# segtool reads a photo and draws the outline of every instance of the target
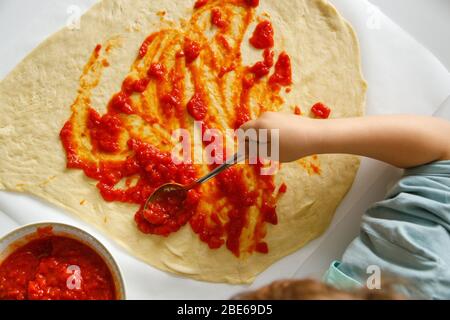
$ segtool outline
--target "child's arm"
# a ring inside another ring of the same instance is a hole
[[[244,124],[243,129],[280,129],[280,162],[289,162],[313,154],[330,154],[339,153],[360,155],[386,162],[398,167],[407,168],[441,160],[450,160],[450,123],[436,118],[417,116],[372,116],[357,118],[319,120],[306,118],[288,114],[278,113],[265,113],[258,119]]]

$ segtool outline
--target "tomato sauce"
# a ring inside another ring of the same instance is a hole
[[[250,120],[250,116],[248,107],[245,105],[241,105],[236,107],[236,116],[234,126],[235,130],[236,129],[240,128],[242,125]]]
[[[187,63],[192,63],[200,54],[201,48],[199,43],[188,38],[185,39],[185,40],[183,52]]]
[[[258,49],[263,49],[270,48],[274,46],[274,31],[272,25],[269,20],[268,22],[267,20],[259,23],[256,27],[252,36],[249,41],[252,45],[253,46]]]
[[[256,79],[258,79],[268,75],[274,63],[274,52],[267,49],[265,50],[264,51],[264,60],[256,63],[250,68],[250,72],[254,74]]]
[[[112,300],[117,299],[115,286],[112,275],[108,267],[101,257],[92,249],[86,245],[74,239],[58,236],[45,236],[30,241],[13,252],[0,264],[0,299],[17,300]],[[70,266],[76,266],[79,271],[78,283]]]
[[[275,65],[275,70],[274,74],[270,77],[269,82],[273,87],[279,86],[288,86],[292,84],[292,70],[290,58],[284,51],[279,56],[276,64]]]
[[[116,115],[106,114],[101,117],[93,108],[89,109],[88,122],[88,127],[90,131],[91,141],[93,145],[93,149],[113,153],[119,151],[119,141],[118,143],[119,136],[122,130],[122,123],[120,119]]]
[[[287,191],[287,186],[284,182],[280,187],[278,192],[280,193],[278,194],[286,193]]]
[[[213,52],[210,42],[202,39],[198,34],[195,9],[191,32],[174,34],[175,30],[162,30],[147,37],[138,50],[132,73],[124,79],[120,91],[114,94],[108,104],[106,114],[100,114],[88,103],[87,107],[79,101],[90,101],[89,97],[80,96],[75,100],[72,110],[76,110],[60,131],[60,137],[67,155],[67,168],[82,170],[87,177],[96,180],[96,187],[105,201],[114,201],[135,204],[137,211],[133,217],[140,232],[168,237],[187,224],[212,250],[224,246],[236,256],[254,252],[267,253],[270,247],[264,240],[267,224],[277,224],[276,203],[277,198],[273,176],[260,175],[261,164],[236,166],[225,171],[207,185],[215,191],[207,192],[200,187],[190,191],[185,199],[171,198],[152,204],[144,210],[144,202],[161,185],[171,182],[189,184],[206,171],[214,169],[214,164],[200,171],[201,166],[188,163],[174,163],[170,151],[171,142],[163,135],[154,137],[156,130],[149,136],[142,133],[157,126],[170,136],[171,130],[179,128],[191,128],[193,120],[203,122],[203,129],[220,127],[225,122],[229,128],[237,128],[259,114],[252,114],[251,109],[253,93],[265,102],[264,110],[277,111],[284,102],[270,82],[280,85],[291,84],[291,69],[289,56],[283,52],[274,65],[274,29],[269,21],[259,24],[254,33],[252,42],[263,49],[263,59],[251,66],[243,66],[240,49],[246,30],[254,18],[254,9],[260,1],[208,1],[198,0],[194,7],[211,14],[211,23],[220,28],[214,38],[218,44],[219,52]],[[217,112],[217,101],[212,100],[207,88],[211,84],[221,92],[215,96],[222,105],[229,96],[234,110]],[[95,50],[85,69],[85,74],[100,69],[95,63],[106,54],[100,48]],[[237,11],[245,26],[238,37],[226,28],[235,17]],[[256,220],[250,239],[243,239],[242,234],[249,225],[250,219]],[[97,82],[89,86],[86,81],[80,81],[80,95],[93,89]],[[186,77],[193,82],[188,96],[186,88]],[[228,96],[226,84],[231,78],[234,82]],[[211,204],[213,211],[204,210],[203,202]],[[134,123],[138,120],[146,124],[137,130]],[[258,215],[250,218],[250,210],[256,207]],[[154,56],[158,48],[165,45],[161,55]],[[235,11],[229,8],[230,3],[239,9]],[[209,76],[205,83],[204,74]],[[223,121],[216,121],[221,116]],[[232,72],[233,76],[225,77]]]
[[[131,101],[129,95],[124,92],[120,92],[114,96],[110,102],[109,107],[110,110],[117,113],[133,114],[134,112]]]
[[[197,9],[198,9],[204,6],[208,3],[209,0],[197,0],[194,5],[194,8]]]
[[[153,34],[149,36],[144,40],[144,41],[141,46],[139,50],[139,58],[143,58],[146,54],[148,50],[148,46],[150,45],[154,38],[154,34]]]
[[[228,25],[227,21],[222,18],[222,12],[217,8],[213,8],[211,12],[211,23],[219,28],[224,28]]]
[[[185,225],[191,218],[194,214],[198,203],[199,197],[198,193],[193,190],[189,190],[186,198],[181,197],[177,192],[170,193],[165,197],[149,205],[145,210],[141,207],[135,216],[135,220],[139,228],[143,233],[167,236],[171,233],[179,230],[181,226]]]
[[[218,76],[220,78],[222,78],[228,73],[235,70],[236,68],[236,66],[232,63],[231,65],[227,66],[225,66],[221,67]]]
[[[220,41],[220,43],[223,47],[224,48],[228,51],[232,50],[232,47],[226,38],[222,33],[220,33],[216,35],[216,38],[219,43]]]
[[[311,111],[314,115],[314,116],[318,118],[325,119],[329,118],[331,111],[331,109],[326,106],[322,103],[316,103],[316,104],[312,106]]]
[[[149,68],[147,74],[149,77],[158,79],[162,80],[166,72],[166,69],[164,65],[160,63],[152,63]]]
[[[203,98],[203,95],[199,92],[198,92],[194,94],[194,95],[188,103],[187,105],[187,109],[189,113],[195,120],[199,121],[204,119],[207,113],[207,106]]]
[[[245,0],[245,2],[248,6],[256,8],[254,7],[257,7],[259,4],[259,0]]]
[[[230,220],[225,224],[221,224],[217,217],[212,217],[210,224],[208,226],[205,215],[198,215],[193,217],[190,222],[193,231],[200,235],[201,240],[208,243],[209,247],[213,249],[221,246],[224,242],[223,235],[227,233],[227,238],[225,242],[227,248],[237,256],[240,256],[240,239],[242,232],[248,221],[247,211],[251,207],[255,205],[258,197],[258,190],[249,190],[243,178],[242,173],[238,168],[234,167],[226,170],[217,176],[217,181],[220,188],[221,192],[227,196],[233,206],[228,215]],[[266,203],[264,209],[269,212],[270,218],[263,217],[264,221],[268,222],[272,224],[277,224],[275,206]],[[273,192],[273,185],[269,182],[270,186],[265,186],[261,184],[261,189],[269,189]],[[259,241],[255,245],[254,250],[261,253],[266,253],[269,251],[258,250]],[[255,166],[255,172],[259,172],[257,166]]]

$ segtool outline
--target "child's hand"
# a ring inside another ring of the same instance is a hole
[[[354,154],[372,158],[389,163],[398,167],[408,168],[440,160],[450,160],[450,126],[449,122],[436,118],[416,116],[380,116],[353,118],[320,120],[306,118],[290,114],[276,113],[264,113],[259,119],[250,121],[242,126],[243,130],[252,129],[279,129],[279,146],[280,162],[289,162],[313,154]]]
[[[311,154],[308,135],[312,132],[312,124],[310,119],[297,116],[285,113],[270,112],[266,112],[259,118],[246,123],[240,128],[245,130],[252,129],[259,131],[261,129],[274,130],[279,130],[279,162],[291,162],[307,156]]]

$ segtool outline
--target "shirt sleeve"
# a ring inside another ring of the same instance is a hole
[[[337,271],[361,284],[365,284],[371,275],[368,271],[379,267],[381,278],[381,282],[386,281],[397,283],[400,290],[409,297],[427,299],[450,299],[450,161],[442,161],[404,171],[405,175],[393,188],[388,194],[385,200],[377,203],[368,209],[363,218],[360,235],[350,245],[345,252],[339,265],[334,263],[331,267],[327,274],[336,274]]]

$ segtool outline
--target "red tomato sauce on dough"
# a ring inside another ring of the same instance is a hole
[[[245,2],[248,6],[256,8],[254,7],[257,7],[259,4],[259,0],[245,0]]]
[[[274,46],[274,31],[272,25],[269,20],[268,22],[267,20],[261,22],[257,25],[251,38],[250,37],[250,42],[255,48],[260,49],[265,49],[270,48]]]
[[[176,232],[179,228],[187,223],[191,218],[193,216],[198,203],[199,197],[198,193],[193,190],[189,190],[186,198],[182,198],[177,192],[170,193],[165,197],[153,203],[150,203],[146,209],[141,208],[135,216],[135,220],[139,228],[143,233],[150,234],[156,234],[164,236],[168,236],[172,232]]]
[[[243,250],[242,235],[244,228],[248,227],[250,208],[256,206],[260,212],[250,239],[245,239],[245,251],[267,253],[270,247],[263,241],[267,224],[277,224],[275,185],[273,177],[260,175],[261,164],[229,168],[210,183],[216,184],[217,193],[205,195],[198,189],[191,190],[186,199],[173,198],[151,205],[144,211],[143,206],[149,196],[161,185],[171,182],[189,184],[199,177],[197,166],[189,163],[175,164],[169,152],[161,151],[158,145],[152,145],[127,127],[127,119],[131,117],[141,118],[150,125],[157,123],[164,129],[165,122],[179,121],[181,128],[193,120],[202,121],[204,128],[214,128],[214,119],[220,115],[212,113],[214,105],[206,91],[200,72],[206,64],[213,75],[207,80],[214,83],[218,89],[223,87],[229,73],[236,73],[236,84],[232,87],[234,110],[226,118],[229,127],[237,128],[255,116],[250,111],[252,90],[261,90],[258,86],[268,86],[260,96],[281,107],[282,101],[277,92],[268,82],[272,82],[279,86],[291,83],[291,70],[289,56],[285,53],[281,54],[274,68],[273,38],[274,34],[270,21],[259,23],[253,35],[253,44],[264,49],[263,60],[251,66],[243,66],[241,56],[239,41],[243,42],[244,33],[240,39],[232,39],[226,27],[217,31],[217,37],[221,36],[226,43],[218,42],[226,58],[221,62],[212,55],[208,42],[195,41],[182,35],[173,54],[175,66],[164,60],[152,59],[137,78],[128,77],[123,81],[121,90],[112,97],[107,106],[107,112],[101,116],[93,109],[88,110],[85,122],[86,128],[82,135],[90,140],[92,147],[87,156],[80,151],[79,126],[72,118],[67,121],[59,134],[66,153],[68,168],[83,170],[86,176],[96,180],[96,186],[104,200],[135,204],[139,207],[134,217],[137,228],[143,233],[168,236],[187,224],[212,250],[224,246],[236,256],[240,256]],[[226,6],[230,3],[215,1],[211,7],[208,1],[200,0],[195,3],[195,9],[210,11],[212,25],[230,24],[232,16]],[[148,36],[139,48],[136,63],[144,64],[148,57],[162,43],[157,39],[167,31],[163,30]],[[219,206],[220,200],[225,200],[226,206],[213,209],[225,209],[221,216],[218,212],[204,212],[199,204],[204,195],[214,206]],[[244,23],[248,28],[253,18],[253,10],[260,2],[255,0],[248,0],[241,2],[246,9]],[[193,96],[186,97],[184,82],[186,75],[191,76],[194,87]],[[136,99],[143,99],[152,89],[152,106],[135,103]],[[149,107],[156,109],[159,118],[153,119],[144,112]],[[102,54],[100,45],[84,70]],[[253,176],[251,186],[243,177],[250,172]],[[272,71],[273,75],[268,79],[262,79]],[[109,155],[114,156],[114,160],[105,160]],[[168,144],[167,140],[161,139],[160,144]],[[86,91],[92,88],[82,88]]]
[[[322,103],[316,103],[316,104],[312,106],[311,111],[314,115],[317,118],[324,119],[328,119],[331,113],[331,109],[326,106]]]
[[[256,79],[262,78],[268,74],[274,63],[274,52],[269,50],[270,49],[265,49],[264,52],[263,56],[264,60],[256,63],[250,68],[250,72],[254,74]]]
[[[194,9],[198,9],[204,6],[208,3],[209,0],[197,0],[194,5]]]
[[[200,54],[201,48],[199,43],[188,38],[186,38],[185,41],[183,50],[185,58],[187,63],[191,63],[197,59],[197,58]]]
[[[35,239],[20,247],[8,256],[0,265],[0,299],[17,300],[107,300],[117,299],[115,285],[110,270],[104,261],[93,249],[78,241],[70,238],[58,236],[48,236]],[[74,273],[70,266],[75,266],[79,268],[79,286],[74,281]]]
[[[288,86],[292,84],[292,70],[290,58],[288,54],[283,51],[279,56],[276,64],[275,65],[275,70],[274,74],[270,77],[269,82],[273,87],[280,86]]]
[[[201,93],[198,92],[194,94],[194,95],[191,99],[187,104],[187,110],[192,117],[196,120],[199,121],[204,119],[207,113],[207,107],[206,103],[205,103]]]
[[[217,8],[213,8],[211,12],[211,23],[219,28],[225,28],[228,24],[228,22],[222,18],[222,12]]]

